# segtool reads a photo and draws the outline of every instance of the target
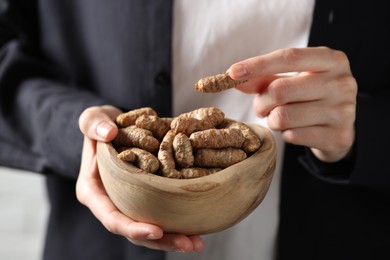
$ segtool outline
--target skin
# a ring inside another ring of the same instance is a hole
[[[229,70],[230,76],[234,79],[248,81],[236,88],[246,93],[255,94],[253,105],[256,114],[260,117],[268,117],[268,124],[271,129],[281,132],[285,142],[309,147],[315,156],[320,160],[326,162],[335,162],[347,156],[353,144],[355,136],[354,124],[356,113],[356,106],[357,84],[351,72],[347,56],[342,52],[323,47],[291,49],[281,49],[265,55],[251,58],[232,65]],[[297,72],[294,76],[276,75],[287,72]]]
[[[316,157],[325,162],[335,162],[347,156],[354,142],[355,132],[354,126],[356,105],[357,84],[351,72],[348,59],[344,53],[324,47],[289,49],[283,49],[264,55],[251,58],[232,65],[229,69],[230,76],[234,79],[248,81],[236,88],[241,91],[254,95],[254,110],[259,117],[268,117],[269,128],[282,132],[282,137],[286,142],[309,147]],[[122,214],[112,203],[102,185],[96,163],[96,141],[111,141],[116,135],[118,130],[115,124],[111,119],[122,112],[113,106],[90,107],[81,114],[79,120],[80,129],[84,135],[84,141],[81,166],[76,188],[76,194],[79,201],[90,209],[97,218],[110,232],[124,236],[133,244],[166,251],[191,252],[201,252],[205,244],[199,236],[187,236],[179,234],[166,234],[157,226],[145,223],[136,222]],[[296,72],[294,76],[278,75],[286,72]]]
[[[190,252],[201,252],[205,245],[199,236],[187,236],[179,234],[164,234],[163,230],[159,227],[151,224],[136,222],[123,214],[116,208],[108,196],[101,181],[98,170],[96,160],[96,141],[102,141],[107,142],[112,140],[116,135],[118,130],[112,118],[122,112],[116,108],[111,106],[102,106],[100,107],[91,107],[85,110],[81,115],[79,119],[79,125],[80,129],[84,135],[84,139],[81,165],[79,175],[76,186],[76,194],[79,201],[90,209],[95,216],[105,227],[108,231],[125,237],[132,243],[141,246],[165,251]]]

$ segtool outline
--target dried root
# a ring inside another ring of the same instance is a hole
[[[222,73],[224,74],[219,74],[212,76],[206,77],[201,79],[195,84],[195,88],[199,91],[203,93],[211,93],[220,92],[229,89],[233,88],[247,81],[245,80],[234,80],[230,77],[228,73]]]
[[[149,107],[145,107],[145,108],[136,109],[128,111],[129,112],[123,113],[121,114],[116,117],[115,121],[118,127],[122,128],[125,127],[136,124],[135,123],[137,118],[142,115],[152,115],[157,116],[157,114],[153,109]]]
[[[183,133],[188,136],[194,132],[209,129],[215,127],[208,121],[204,120],[200,120],[193,117],[184,117],[180,116],[172,120],[171,127],[171,129],[176,133]]]
[[[183,134],[184,133],[179,133],[174,137],[173,144],[173,148],[175,160],[178,165],[182,168],[187,168],[192,167],[194,163],[193,148],[191,144],[190,140],[187,135]]]
[[[158,150],[159,145],[159,141],[153,137],[152,132],[144,129],[133,126],[131,126],[124,128],[120,128],[117,135],[113,141],[114,145],[119,147],[120,146],[136,147],[141,148],[149,152],[154,152]]]
[[[184,179],[188,179],[201,177],[209,175],[215,173],[222,169],[216,168],[209,169],[203,168],[199,168],[196,167],[192,168],[185,168],[180,170],[180,178]]]
[[[242,148],[245,152],[250,153],[252,153],[256,151],[260,148],[262,143],[260,139],[248,126],[243,123],[238,122],[234,120],[229,119],[225,119],[224,121],[219,127],[230,129],[240,129],[245,139],[243,143]]]
[[[160,145],[160,148],[158,152],[158,158],[160,162],[160,168],[163,176],[171,178],[180,178],[180,172],[176,170],[175,163],[173,148],[173,141],[175,137],[175,133],[171,130],[167,132]]]
[[[219,109],[214,107],[208,108],[202,108],[186,113],[180,115],[173,120],[171,124],[171,128],[177,133],[183,133],[188,136],[194,132],[214,128],[218,125],[223,122],[225,116],[223,112]]]
[[[135,124],[137,127],[142,128],[148,130],[152,132],[154,137],[161,141],[165,135],[170,129],[170,125],[173,119],[169,118],[161,118],[157,116],[153,115],[141,115],[136,119]]]
[[[118,150],[117,149],[118,153],[117,157],[122,160],[127,162],[134,163],[136,162],[136,154],[129,148],[123,148],[122,146],[122,149]]]
[[[210,107],[206,108],[200,108],[187,113],[182,113],[184,114],[179,115],[179,117],[192,117],[197,119],[200,120],[208,121],[211,125],[215,127],[216,126],[223,122],[225,115],[220,109],[213,107]]]
[[[146,172],[157,173],[165,177],[183,179],[202,177],[208,175],[246,159],[248,155],[259,149],[261,142],[255,133],[246,125],[230,119],[226,119],[224,113],[218,108],[211,107],[197,109],[188,113],[184,113],[173,119],[167,118],[159,118],[152,108],[139,109],[127,112],[117,117],[116,121],[119,127],[118,136],[112,141],[119,154],[118,158],[133,164]],[[126,127],[120,126],[129,125]]]
[[[190,139],[192,147],[197,149],[202,148],[229,148],[227,147],[236,148],[240,148],[245,140],[243,133],[238,129],[207,129],[209,130],[199,131],[191,134]]]
[[[200,149],[196,151],[194,155],[195,161],[194,165],[198,167],[221,168],[225,168],[242,161],[247,158],[247,154],[243,150],[239,149],[231,148],[224,148],[222,149]]]
[[[125,150],[118,154],[118,158],[119,158],[123,160],[134,164],[139,168],[147,172],[152,173],[156,173],[159,168],[159,160],[151,153],[139,148],[133,147],[126,150]]]

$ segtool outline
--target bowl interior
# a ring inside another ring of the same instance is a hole
[[[261,203],[267,192],[271,182],[276,163],[276,150],[273,137],[269,130],[263,127],[255,125],[249,125],[262,140],[262,146],[258,151],[243,161],[211,175],[192,179],[172,179],[144,172],[138,168],[117,158],[117,153],[111,143],[98,143],[97,148],[98,165],[103,184],[110,198],[120,211],[134,220],[158,225],[166,232],[182,233],[186,235],[211,233],[225,229],[239,222],[249,214]]]

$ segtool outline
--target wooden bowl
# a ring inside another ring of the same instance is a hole
[[[272,135],[268,129],[255,125],[249,125],[263,141],[260,150],[243,161],[211,175],[192,179],[173,179],[147,173],[117,158],[117,153],[111,143],[97,143],[97,160],[102,181],[109,196],[118,209],[127,216],[136,221],[155,224],[161,227],[167,233],[180,233],[188,235],[212,233],[223,230],[236,224],[247,216],[261,203],[267,192],[271,182],[276,162],[276,152],[275,143]]]

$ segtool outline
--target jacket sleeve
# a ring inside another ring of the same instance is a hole
[[[388,150],[390,146],[390,137],[388,133],[390,126],[388,111],[390,111],[390,53],[388,49],[390,41],[389,29],[388,2],[381,2],[374,5],[370,5],[363,1],[316,0],[309,45],[314,46],[325,46],[344,51],[349,58],[352,72],[358,83],[357,105],[355,126],[356,130],[356,138],[352,153],[347,159],[333,164],[328,164],[317,161],[311,153],[307,153],[300,158],[301,162],[309,172],[318,178],[329,183],[356,186],[379,190],[389,190],[390,182]]]
[[[299,158],[300,161],[309,172],[319,179],[329,183],[347,185],[366,187],[372,189],[385,191],[389,189],[390,185],[390,175],[388,174],[389,156],[388,150],[390,146],[390,137],[388,133],[390,125],[386,111],[390,111],[390,92],[386,91],[377,95],[359,93],[358,98],[356,128],[356,138],[355,143],[350,154],[347,158],[335,163],[324,163],[315,158],[313,154],[307,148],[305,154]]]
[[[40,53],[36,43],[37,39],[36,19],[31,12],[34,8],[34,1],[0,1],[0,165],[18,168],[43,173],[58,174],[72,178],[76,178],[79,169],[82,141],[82,137],[77,124],[80,113],[88,106],[106,104],[106,101],[86,91],[81,90],[81,86],[74,86],[69,80],[65,80]]]

